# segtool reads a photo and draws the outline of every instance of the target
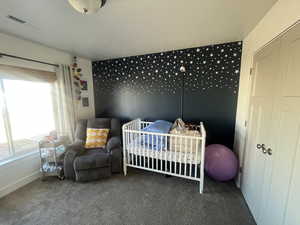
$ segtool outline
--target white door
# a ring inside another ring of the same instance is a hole
[[[251,132],[249,135],[249,139],[247,147],[248,151],[246,157],[252,160],[247,160],[244,169],[244,177],[248,179],[243,179],[242,187],[245,197],[254,217],[256,221],[259,221],[262,206],[261,201],[263,197],[265,188],[265,174],[268,173],[267,168],[266,146],[266,142],[269,138],[269,125],[272,121],[271,116],[272,112],[272,108],[266,99],[260,98],[253,98],[251,105]]]
[[[279,62],[281,41],[276,41],[255,56],[254,61],[254,71],[250,103],[249,125],[248,130],[245,160],[242,183],[242,190],[253,215],[258,224],[262,224],[260,222],[264,216],[263,209],[265,207],[263,203],[267,193],[269,186],[268,182],[271,176],[270,165],[272,163],[267,151],[270,147],[272,140],[273,112],[276,89],[278,85],[279,72],[280,66]]]
[[[299,193],[300,189],[300,25],[297,25],[287,33],[257,54],[254,60],[255,72],[252,91],[250,115],[250,123],[246,149],[245,167],[242,182],[242,189],[248,204],[253,214],[258,225],[300,225],[300,215],[299,211],[300,195]],[[259,141],[265,144],[266,154],[263,156],[258,156],[259,152],[254,149],[255,143]]]
[[[300,219],[299,212],[295,211],[298,207],[300,194],[296,190],[300,191],[299,178],[300,180],[299,165],[299,156],[300,126],[300,26],[298,25],[282,37],[281,64],[281,74],[280,87],[277,92],[279,96],[276,98],[275,111],[275,118],[276,129],[274,129],[274,136],[272,142],[274,146],[272,158],[273,158],[272,173],[269,190],[266,197],[267,201],[264,211],[265,214],[262,225],[300,225]]]

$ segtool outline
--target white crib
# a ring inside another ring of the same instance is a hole
[[[199,181],[200,183],[200,193],[203,193],[204,179],[204,159],[206,134],[203,123],[199,123],[201,128],[200,132],[200,136],[186,136],[174,134],[169,134],[146,132],[141,130],[153,122],[140,121],[142,119],[137,119],[123,125],[122,129],[123,133],[123,155],[124,175],[127,176],[127,167],[132,167],[147,170],[179,177]],[[153,147],[156,141],[156,148]]]

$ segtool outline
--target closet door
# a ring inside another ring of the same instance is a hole
[[[253,98],[251,104],[251,131],[249,134],[249,139],[247,147],[248,150],[247,159],[244,169],[244,177],[248,179],[243,179],[242,187],[245,197],[253,215],[256,221],[259,221],[261,213],[262,203],[262,198],[264,197],[265,187],[265,177],[268,172],[267,167],[267,158],[265,153],[266,149],[267,140],[270,138],[269,135],[270,130],[268,129],[272,121],[271,114],[272,116],[272,106],[266,99],[262,98]]]
[[[288,32],[282,39],[281,70],[282,74],[281,83],[281,88],[278,89],[279,96],[276,101],[276,118],[274,122],[277,126],[273,142],[275,146],[273,150],[273,156],[272,172],[272,176],[267,198],[268,201],[264,210],[265,216],[262,225],[300,225],[300,218],[299,214],[296,210],[300,201],[299,193],[300,187],[299,179],[300,177],[299,156],[300,126],[300,39],[300,26],[298,25]]]
[[[268,152],[272,143],[273,121],[274,104],[278,82],[280,66],[279,62],[281,41],[277,41],[272,44],[255,55],[254,60],[254,67],[255,71],[253,79],[250,103],[249,125],[247,139],[246,151],[243,180],[242,181],[242,190],[254,217],[258,224],[262,221],[264,214],[263,210],[265,207],[266,198],[269,187],[269,180],[271,176],[270,164],[272,163],[271,157],[269,157]]]
[[[284,52],[285,58],[285,62],[286,66],[284,71],[283,84],[283,96],[282,101],[284,102],[286,109],[291,110],[289,115],[291,122],[292,126],[288,130],[288,131],[285,135],[283,130],[283,137],[288,137],[291,133],[290,140],[285,141],[287,145],[291,151],[292,165],[291,169],[291,173],[289,181],[288,197],[285,212],[284,225],[296,225],[300,224],[300,215],[299,211],[300,195],[299,193],[300,189],[300,25],[298,25],[284,37],[283,42],[286,47]]]

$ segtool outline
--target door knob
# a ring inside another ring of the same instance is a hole
[[[263,154],[266,154],[267,152],[267,148],[266,150],[265,144],[257,144],[257,149],[261,150],[259,149],[261,149]]]
[[[265,144],[257,144],[257,149],[261,149],[265,148]]]
[[[272,155],[272,150],[273,149],[269,148],[267,150],[268,155]]]

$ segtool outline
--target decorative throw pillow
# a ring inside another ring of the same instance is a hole
[[[87,134],[85,148],[89,149],[92,148],[98,148],[103,147],[106,145],[109,132],[109,129],[88,128],[87,128]]]

